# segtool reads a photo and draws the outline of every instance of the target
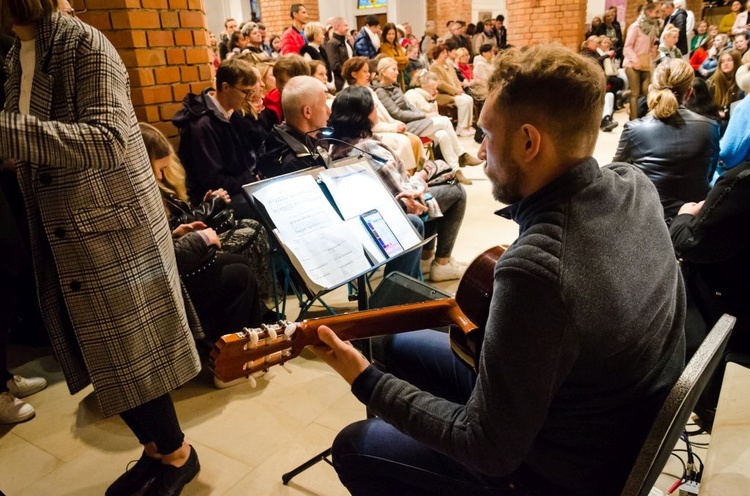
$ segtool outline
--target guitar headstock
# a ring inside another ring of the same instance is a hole
[[[310,343],[303,332],[297,332],[298,324],[287,321],[279,321],[275,324],[264,324],[258,328],[246,328],[239,332],[225,335],[218,339],[210,355],[210,366],[217,378],[222,381],[227,382],[244,377],[248,377],[256,372],[265,371],[273,366],[282,364],[298,356],[304,347]]]

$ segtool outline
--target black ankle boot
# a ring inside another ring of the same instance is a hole
[[[144,494],[144,496],[176,496],[180,494],[184,486],[191,481],[200,470],[200,464],[194,448],[190,446],[191,451],[188,459],[184,465],[180,467],[176,467],[168,464],[160,464],[158,472],[153,482]]]
[[[148,483],[152,481],[157,474],[162,464],[160,460],[148,457],[144,451],[140,459],[129,469],[116,480],[105,492],[105,496],[130,496],[142,490]]]

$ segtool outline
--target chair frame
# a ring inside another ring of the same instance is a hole
[[[735,323],[735,317],[724,314],[711,330],[674,385],[665,400],[662,408],[655,420],[636,460],[620,496],[647,496],[667,462],[685,426],[700,395],[723,357],[723,353]]]

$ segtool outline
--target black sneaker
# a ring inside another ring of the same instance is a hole
[[[105,496],[130,496],[140,491],[148,484],[152,481],[157,474],[161,466],[161,461],[147,456],[144,451],[140,459],[114,482],[105,492]]]
[[[176,467],[168,464],[160,464],[158,472],[153,482],[148,488],[143,496],[176,496],[180,494],[185,485],[191,481],[196,476],[200,469],[200,464],[194,448],[190,446],[191,451],[188,459],[184,465],[180,467]]]
[[[613,120],[611,116],[605,116],[602,120],[600,125],[600,129],[604,132],[610,132],[618,126],[619,124]]]

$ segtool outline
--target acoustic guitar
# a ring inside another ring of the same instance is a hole
[[[284,363],[298,356],[306,346],[320,344],[317,333],[318,326],[325,325],[331,328],[341,340],[349,340],[394,334],[432,327],[450,326],[449,330],[452,349],[458,357],[474,368],[479,355],[492,294],[495,264],[505,250],[503,247],[495,247],[486,251],[473,261],[462,277],[455,298],[450,298],[310,319],[298,323],[283,321],[222,336],[215,344],[210,356],[210,366],[217,378],[224,382],[229,382]]]

